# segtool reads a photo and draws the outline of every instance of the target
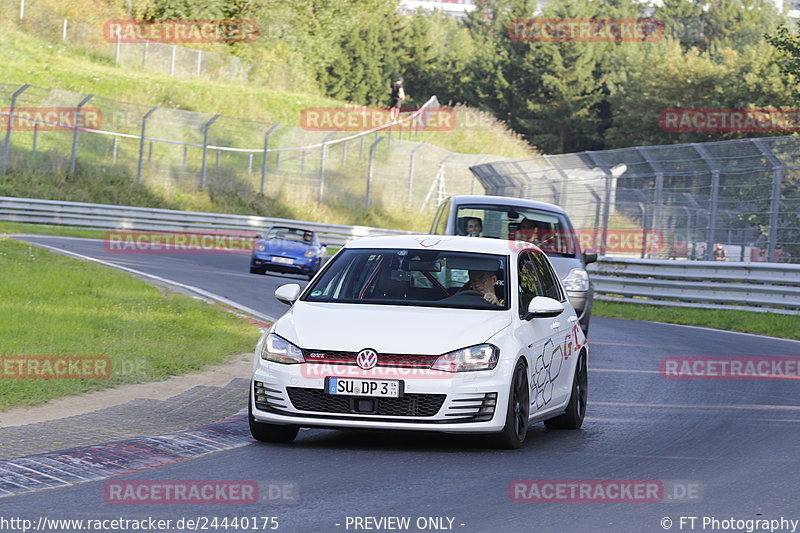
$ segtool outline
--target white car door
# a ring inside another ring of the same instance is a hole
[[[526,315],[530,301],[536,296],[544,296],[534,262],[530,254],[524,252],[519,255],[518,264],[518,297],[519,334],[524,343],[529,361],[529,377],[531,414],[546,410],[556,405],[560,396],[556,391],[563,368],[563,357],[560,349],[558,331],[552,327],[555,323],[560,329],[558,318],[534,318],[527,321],[522,318]]]
[[[572,381],[577,353],[577,349],[586,340],[579,326],[577,316],[570,304],[554,269],[544,253],[531,253],[530,257],[538,279],[543,296],[549,297],[564,303],[565,311],[557,317],[546,319],[549,338],[541,354],[542,360],[541,366],[545,369],[544,377],[540,377],[540,381],[550,382],[552,389],[552,395],[549,391],[545,393],[545,399],[549,398],[553,405],[559,405],[567,401],[571,392]]]

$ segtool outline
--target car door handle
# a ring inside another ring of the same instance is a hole
[[[551,329],[555,330],[560,328],[561,326],[560,322],[554,322],[552,323],[551,324]]]
[[[577,316],[570,316],[568,320],[569,323],[574,323],[578,321],[578,320]]]

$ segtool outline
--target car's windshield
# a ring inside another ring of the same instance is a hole
[[[309,244],[309,245],[315,242],[315,234],[311,231],[297,228],[279,227],[272,227],[267,233],[264,238],[267,240],[284,240]]]
[[[524,241],[536,244],[546,253],[553,254],[574,255],[576,251],[575,237],[565,216],[554,212],[530,208],[496,205],[469,204],[459,206],[456,215],[456,234]]]
[[[507,284],[507,256],[450,251],[395,249],[343,249],[327,269],[306,291],[301,300],[311,302],[355,303],[498,310],[509,309],[509,302]]]

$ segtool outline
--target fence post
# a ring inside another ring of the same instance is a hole
[[[19,23],[22,27],[24,20],[25,0],[20,0],[19,17]]]
[[[664,176],[662,172],[656,172],[655,177],[656,175],[654,202],[654,208],[652,216],[652,222],[650,230],[656,230],[661,227],[661,219]],[[643,236],[643,249],[646,250],[648,243],[648,232],[645,232]],[[648,251],[647,255],[650,255]]]
[[[203,142],[202,153],[201,172],[200,187],[204,189],[206,185],[207,167],[207,159],[208,139],[209,129],[213,124],[222,114],[217,114],[203,126]]]
[[[322,143],[319,176],[318,205],[322,203],[324,192],[324,175],[327,158],[328,150],[328,140],[338,132],[329,132],[325,137]]]
[[[142,180],[142,172],[143,162],[144,146],[146,138],[146,124],[148,119],[158,108],[158,106],[151,109],[143,116],[141,130],[139,156],[137,167],[137,184],[141,184]],[[115,156],[116,154],[116,143],[115,145]]]
[[[378,137],[372,144],[369,149],[369,156],[367,178],[365,200],[365,207],[369,208],[371,200],[370,196],[371,192],[371,187],[373,172],[373,164],[374,154],[375,150],[380,142],[385,138],[383,137]]]
[[[62,30],[62,42],[66,42],[68,25],[68,21],[65,17],[65,19],[63,19]]]
[[[90,94],[81,101],[77,107],[77,110],[75,116],[75,126],[73,130],[73,140],[70,165],[70,175],[74,176],[77,166],[77,157],[79,133],[80,131],[79,125],[81,122],[82,116],[81,111],[84,105],[90,101],[95,95]]]
[[[253,153],[249,153],[248,156],[248,168],[247,173],[248,171],[248,176],[251,176],[252,174]]]
[[[4,175],[7,171],[9,161],[10,139],[14,118],[13,116],[15,111],[16,101],[19,95],[29,88],[31,84],[25,84],[12,94],[9,111],[8,112],[8,119],[2,155],[2,172]]]
[[[715,169],[712,173],[711,189],[709,203],[709,215],[708,232],[706,241],[705,260],[713,260],[712,254],[715,242],[717,221],[716,221],[719,191],[720,171]]]
[[[407,189],[407,204],[410,206],[412,202],[413,182],[414,166],[415,158],[415,154],[418,150],[424,146],[421,142],[420,144],[411,150],[409,158],[408,182]]]
[[[279,127],[283,124],[277,122],[266,131],[264,139],[264,145],[262,162],[261,173],[260,194],[264,196],[266,176],[268,165],[269,139],[270,135]],[[277,167],[277,160],[276,162],[276,169]]]
[[[777,262],[776,250],[778,239],[780,200],[781,187],[782,183],[783,167],[774,168],[774,173],[772,187],[772,193],[770,205],[770,209],[768,235],[768,259],[772,262]]]
[[[117,136],[113,136],[112,145],[112,163],[114,166],[117,162],[118,148],[118,140]]]

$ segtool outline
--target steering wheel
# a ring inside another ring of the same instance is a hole
[[[460,295],[477,296],[481,298],[484,298],[484,293],[481,292],[476,290],[468,289],[467,290],[463,290],[455,294]]]

